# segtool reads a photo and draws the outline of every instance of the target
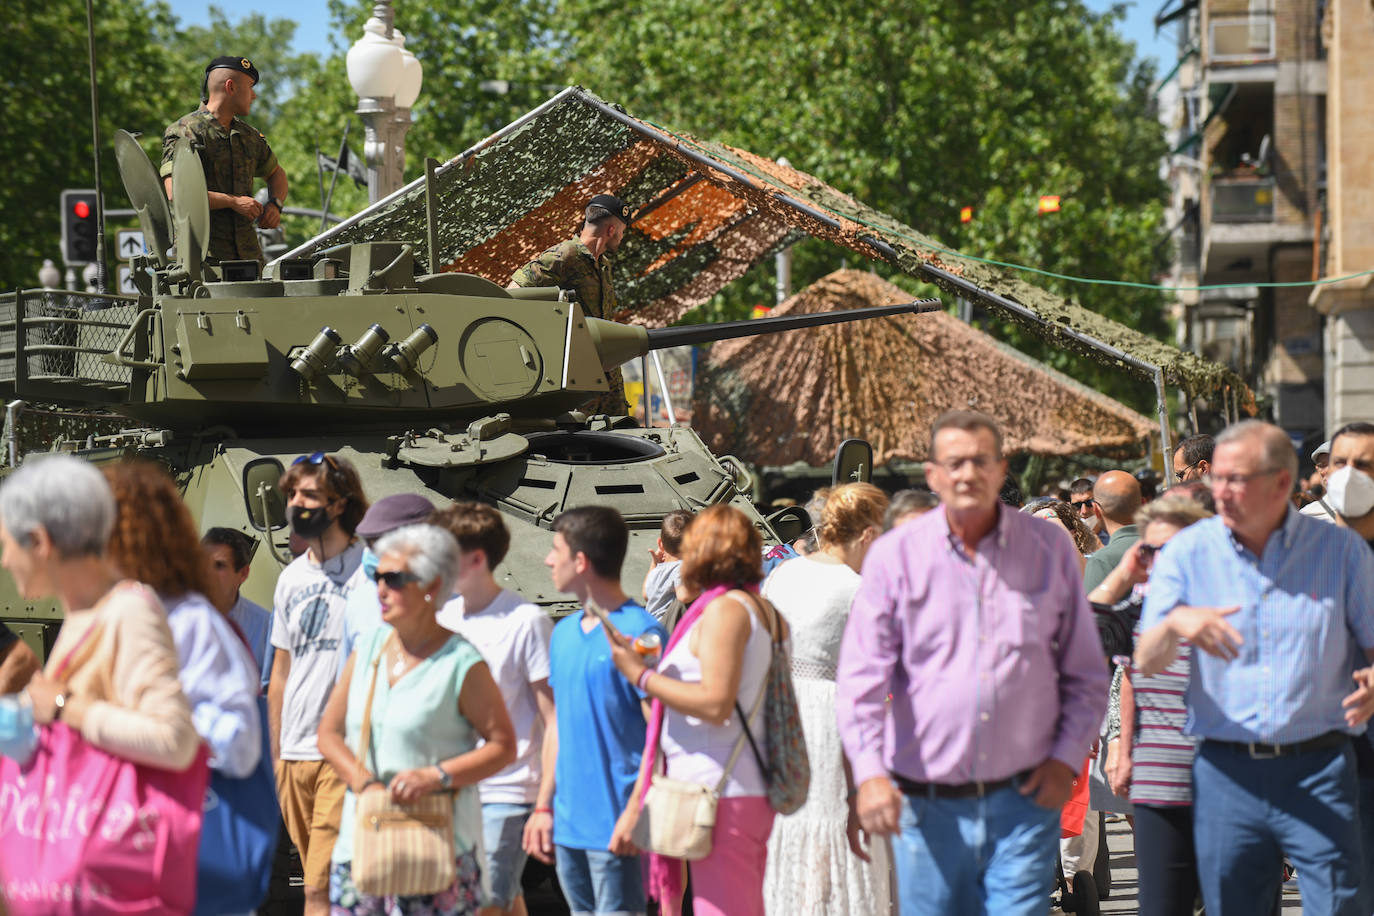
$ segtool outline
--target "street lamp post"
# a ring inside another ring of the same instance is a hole
[[[405,135],[411,123],[410,109],[418,97],[422,81],[422,66],[415,56],[405,48],[405,36],[393,26],[394,18],[390,0],[378,0],[364,28],[364,35],[349,49],[346,60],[349,81],[359,98],[357,111],[365,125],[364,157],[367,163],[369,202],[376,202],[400,188],[403,184]]]

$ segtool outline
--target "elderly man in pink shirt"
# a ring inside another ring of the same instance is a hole
[[[842,741],[853,772],[857,818],[867,834],[892,834],[901,916],[1045,913],[1059,836],[1059,816],[1107,707],[1109,677],[1095,625],[1084,594],[1077,552],[1064,530],[999,503],[998,492],[1007,470],[996,422],[980,413],[953,410],[935,421],[925,473],[942,507],[879,539],[867,556],[842,645],[837,673],[837,711]]]

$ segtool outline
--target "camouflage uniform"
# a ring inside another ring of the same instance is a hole
[[[610,319],[618,310],[612,277],[612,259],[604,253],[598,261],[579,239],[574,238],[553,246],[515,272],[510,281],[510,286],[527,287],[557,286],[561,289],[573,291],[585,314],[591,317]],[[628,412],[622,373],[616,368],[606,375],[610,391],[590,402],[589,412],[622,415]]]
[[[227,130],[210,111],[202,108],[183,117],[166,129],[160,175],[171,177],[176,141],[184,137],[190,139],[202,162],[207,190],[239,196],[252,196],[254,177],[265,179],[278,169],[278,162],[263,134],[236,117]],[[210,210],[209,256],[218,260],[251,259],[264,260],[253,221],[228,208]]]

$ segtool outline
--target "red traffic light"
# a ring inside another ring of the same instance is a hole
[[[973,217],[973,207],[969,206],[961,207],[960,214],[960,223],[968,223],[972,221]]]
[[[64,263],[68,265],[83,265],[96,261],[99,254],[99,240],[97,230],[98,201],[94,189],[65,189],[60,194],[61,235]]]

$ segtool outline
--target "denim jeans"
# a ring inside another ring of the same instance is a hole
[[[1281,880],[1282,857],[1285,853],[1296,867],[1305,916],[1367,916],[1368,910],[1361,907],[1360,887],[1362,856],[1357,809],[1357,785],[1354,755],[1349,747],[1254,760],[1247,751],[1203,741],[1194,762],[1194,837],[1200,883],[1208,916],[1249,916],[1270,911]]]
[[[588,850],[571,848],[555,844],[557,875],[564,895],[573,916],[641,916],[647,910],[640,856],[618,856],[606,850]]]
[[[1363,775],[1358,777],[1359,795],[1359,810],[1360,836],[1363,853],[1363,870],[1361,875],[1362,889],[1362,910],[1367,913],[1374,909],[1374,777]]]
[[[892,842],[900,916],[953,916],[981,914],[1014,916],[1046,913],[1054,880],[1054,866],[1060,830],[1059,811],[1042,808],[1012,785],[982,798],[952,799],[904,795],[899,833]]]
[[[482,805],[483,837],[486,858],[485,865],[490,894],[485,905],[508,909],[513,905],[515,898],[522,895],[521,876],[528,857],[522,846],[524,826],[533,808],[530,804],[488,803]]]

